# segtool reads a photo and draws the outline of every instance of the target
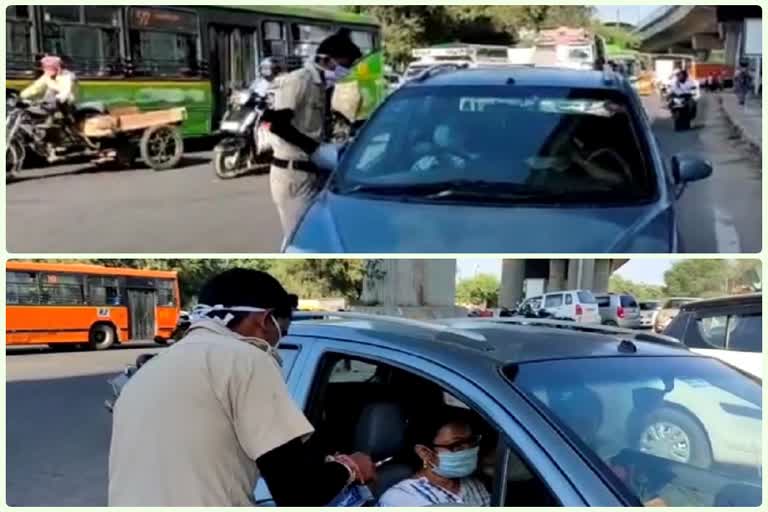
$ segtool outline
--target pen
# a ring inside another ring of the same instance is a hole
[[[392,456],[390,457],[389,457],[380,461],[376,462],[374,466],[378,468],[379,467],[384,464],[390,461],[395,457]]]

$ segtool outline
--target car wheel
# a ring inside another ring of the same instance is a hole
[[[708,468],[712,465],[713,459],[710,443],[707,433],[691,415],[680,410],[668,407],[662,407],[648,415],[643,423],[638,444],[638,450],[655,456],[701,468]]]
[[[93,350],[104,350],[109,348],[116,342],[116,335],[114,329],[110,326],[106,324],[96,324],[91,329],[89,335],[89,348]]]

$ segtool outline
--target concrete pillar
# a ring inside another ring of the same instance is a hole
[[[549,276],[546,291],[559,291],[564,289],[566,282],[566,268],[567,260],[558,259],[554,259],[549,261]]]
[[[523,284],[525,276],[525,259],[505,259],[502,263],[502,272],[499,302],[499,306],[503,308],[514,308],[523,297]]]
[[[361,302],[368,305],[378,305],[386,307],[419,307],[424,306],[435,307],[448,306],[453,307],[455,303],[455,291],[456,260],[424,260],[414,259],[412,260],[367,260],[367,276],[364,281]]]
[[[597,293],[602,293],[608,291],[610,277],[612,273],[612,261],[605,259],[595,260],[594,280],[592,290]]]
[[[580,264],[580,260],[576,259],[567,259],[568,266],[567,289],[571,290],[579,288]]]

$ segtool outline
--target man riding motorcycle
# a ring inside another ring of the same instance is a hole
[[[276,81],[283,72],[283,69],[275,59],[268,57],[261,62],[259,66],[259,77],[253,81],[250,87],[251,91],[262,96],[266,96],[272,88],[276,85]]]

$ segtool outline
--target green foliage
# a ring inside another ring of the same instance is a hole
[[[632,50],[638,48],[640,44],[639,38],[634,34],[625,28],[616,26],[607,26],[599,23],[594,23],[593,30],[605,39],[607,44],[619,48],[627,50]]]
[[[456,291],[457,302],[460,304],[468,304],[485,307],[496,307],[498,300],[500,289],[500,284],[499,280],[496,276],[489,274],[478,274],[477,276],[459,281]]]
[[[697,259],[677,262],[664,276],[667,294],[673,296],[709,297],[726,294],[728,282],[728,263],[724,260],[702,260]]]
[[[642,301],[649,300],[664,298],[664,291],[662,286],[657,286],[641,283],[637,283],[623,278],[617,275],[613,275],[610,279],[609,286],[609,291],[615,293],[628,293],[632,295],[638,300]]]
[[[573,5],[520,6],[514,5],[451,5],[447,6],[431,5],[361,5],[344,7],[352,11],[373,16],[382,25],[384,53],[387,61],[397,67],[402,67],[411,60],[411,51],[415,48],[449,42],[508,45],[517,41],[519,31],[524,28],[538,30],[560,26],[579,27],[592,27],[594,11],[592,7]]]
[[[251,268],[268,272],[280,281],[286,289],[302,298],[342,297],[354,302],[360,296],[364,274],[364,260],[334,259],[270,260],[260,259],[92,259],[88,260],[56,259],[43,261],[67,263],[86,263],[106,266],[178,271],[182,300],[182,304],[186,307],[193,304],[202,285],[212,276],[229,268],[238,267]]]

